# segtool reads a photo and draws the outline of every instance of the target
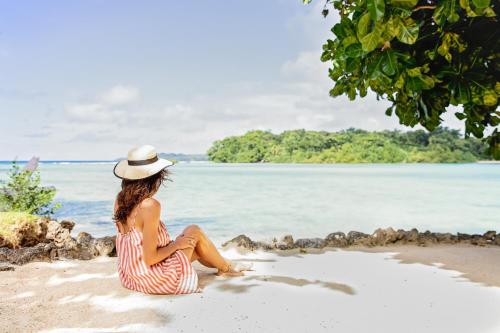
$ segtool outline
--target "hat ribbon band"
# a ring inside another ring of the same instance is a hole
[[[158,162],[158,156],[156,156],[154,157],[149,159],[143,160],[127,160],[129,166],[137,166],[148,165],[156,162],[157,160]]]

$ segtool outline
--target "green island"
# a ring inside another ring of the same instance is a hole
[[[274,134],[269,131],[255,130],[250,131],[240,136],[231,136],[214,142],[207,153],[209,161],[225,163],[254,163],[261,162],[284,163],[465,163],[490,159],[487,153],[488,146],[480,140],[475,138],[464,138],[457,129],[439,128],[431,132],[420,130],[402,132],[397,130],[372,132],[352,128],[336,132],[318,131],[310,131],[302,129],[285,131],[279,134]]]

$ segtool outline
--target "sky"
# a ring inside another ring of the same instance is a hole
[[[403,129],[396,117],[388,117],[383,114],[389,103],[376,100],[373,94],[353,102],[344,97],[330,98],[327,93],[334,84],[327,76],[328,64],[319,60],[322,43],[334,35],[329,31],[339,16],[322,17],[323,1],[314,1],[309,5],[303,5],[301,0],[205,1],[127,1],[123,0],[37,1],[0,1],[0,147],[0,160],[25,159],[38,155],[43,160],[65,160],[112,159],[126,155],[129,149],[137,145],[152,144],[160,152],[205,153],[214,141],[230,135],[240,135],[251,129],[269,130],[275,133],[295,129],[335,131],[352,127],[370,130]],[[444,125],[462,129],[462,124],[452,117],[446,116]]]

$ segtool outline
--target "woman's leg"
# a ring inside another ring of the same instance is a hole
[[[196,225],[190,225],[184,229],[181,235],[189,236],[194,238],[196,242],[196,245],[194,249],[193,248],[181,249],[192,262],[193,256],[204,265],[208,267],[216,268],[225,273],[229,268],[229,263],[219,252],[215,246],[211,241],[200,228]]]
[[[211,268],[215,268],[215,267],[211,265],[211,264],[207,262],[202,258],[200,256],[196,251],[196,249],[194,249],[193,253],[192,251],[191,262],[196,261],[198,261],[205,266]]]

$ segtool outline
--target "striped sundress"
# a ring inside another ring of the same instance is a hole
[[[118,259],[118,268],[119,278],[123,286],[126,288],[148,294],[185,294],[197,292],[201,292],[201,288],[198,287],[198,276],[187,256],[182,251],[178,250],[162,261],[150,266],[143,261],[142,233],[135,228],[135,216],[129,232],[122,234],[118,229],[116,240],[116,248]],[[158,247],[164,247],[171,241],[170,236],[164,223],[160,220],[158,232]]]

